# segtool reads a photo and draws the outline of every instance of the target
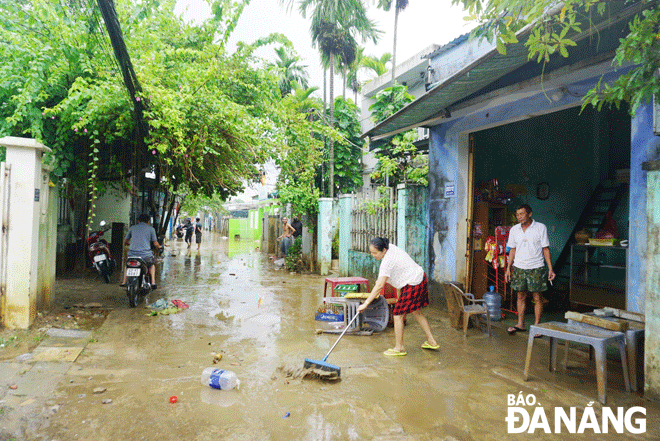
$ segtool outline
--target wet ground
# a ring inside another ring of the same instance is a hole
[[[594,429],[586,429],[585,434],[547,433],[538,428],[534,434],[507,434],[508,395],[534,395],[537,402],[527,410],[543,407],[554,432],[554,407],[577,407],[578,423],[586,407],[593,407],[600,422],[603,408],[597,401],[593,363],[579,353],[571,354],[568,370],[548,373],[548,343],[540,338],[535,346],[529,383],[522,380],[527,333],[509,337],[503,329],[494,329],[492,337],[474,328],[467,335],[450,327],[447,312],[434,304],[424,310],[442,349],[436,352],[419,348],[425,339],[415,320],[409,317],[405,338],[407,357],[384,357],[381,352],[393,345],[393,328],[368,336],[344,336],[327,361],[342,368],[341,381],[327,382],[289,377],[285,373],[301,369],[305,358],[322,359],[338,335],[316,333],[315,311],[321,303],[324,276],[292,274],[274,265],[270,257],[255,250],[253,243],[229,240],[207,233],[201,251],[187,249],[182,241],[171,242],[157,270],[159,288],[144,303],[162,299],[186,301],[190,308],[176,314],[151,316],[145,307],[129,308],[125,292],[115,284],[104,285],[90,273],[84,278],[58,280],[54,298],[59,312],[90,303],[100,303],[105,321],[92,327],[92,337],[74,363],[49,365],[12,362],[2,372],[11,372],[24,395],[4,393],[1,438],[59,440],[435,440],[594,439]],[[637,394],[625,393],[619,364],[611,360],[608,378],[608,408],[642,406],[646,412],[646,433],[611,433],[596,436],[605,440],[660,440],[660,407]],[[219,391],[200,384],[200,373],[208,365],[236,372],[242,383],[239,390]],[[38,374],[40,367],[50,372],[42,391],[31,392],[28,380],[21,384],[21,375]],[[215,354],[223,356],[214,366]],[[170,396],[179,400],[171,405]]]

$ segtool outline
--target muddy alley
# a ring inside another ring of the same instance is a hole
[[[345,335],[327,360],[342,369],[341,381],[329,382],[297,377],[305,358],[321,360],[337,338],[337,334],[317,334],[314,314],[321,303],[324,276],[292,274],[273,263],[273,259],[255,249],[253,242],[233,241],[209,233],[200,250],[188,250],[182,241],[170,241],[156,271],[158,287],[138,308],[129,308],[124,288],[118,287],[118,274],[108,286],[90,272],[85,277],[58,280],[54,299],[58,309],[94,302],[106,320],[94,328],[79,355],[71,362],[12,360],[4,362],[3,375],[13,376],[18,387],[1,395],[4,427],[0,439],[77,440],[470,440],[547,439],[594,439],[593,428],[582,434],[555,433],[553,409],[576,407],[579,415],[592,406],[600,424],[603,407],[598,403],[593,363],[578,354],[570,357],[568,369],[548,373],[548,343],[541,340],[535,345],[530,382],[522,380],[527,334],[510,336],[501,328],[493,328],[493,336],[472,327],[465,339],[462,332],[450,327],[446,311],[434,303],[425,310],[441,348],[438,352],[420,348],[425,339],[419,325],[410,317],[405,330],[406,357],[384,357],[382,352],[393,345],[393,328],[368,336]],[[608,367],[608,407],[644,407],[646,433],[614,432],[598,435],[600,439],[651,440],[660,438],[659,406],[624,390],[620,364],[613,359]],[[544,407],[553,433],[538,429],[532,434],[509,435],[507,426],[508,396],[521,393],[537,400],[528,410]],[[241,382],[239,390],[220,391],[199,384],[202,369],[211,366],[234,371]],[[174,314],[151,315],[146,305],[161,299],[184,301],[190,308]]]

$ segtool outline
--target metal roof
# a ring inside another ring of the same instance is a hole
[[[371,141],[377,141],[415,127],[438,124],[447,113],[447,108],[453,104],[479,91],[503,76],[528,63],[528,50],[525,44],[531,30],[531,25],[522,29],[517,33],[518,43],[508,45],[506,55],[499,54],[495,46],[485,54],[454,74],[433,85],[428,92],[363,134],[362,137],[370,136]],[[573,36],[574,41],[581,40],[598,31],[635,14],[645,8],[640,2],[625,9],[624,2],[612,2],[612,7],[616,3],[618,7],[610,14],[605,17],[593,17],[594,26],[589,30]],[[452,47],[464,43],[468,38],[463,35],[436,51],[435,55],[447,50],[447,45]]]

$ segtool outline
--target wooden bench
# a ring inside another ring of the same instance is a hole
[[[591,329],[561,322],[549,322],[530,326],[524,373],[524,380],[527,382],[533,346],[535,340],[534,335],[539,334],[548,336],[550,341],[549,370],[552,372],[556,371],[557,353],[557,340],[563,340],[586,344],[593,346],[595,353],[596,372],[598,395],[599,400],[602,404],[606,404],[607,369],[606,347],[611,344],[618,345],[621,355],[623,374],[626,391],[630,393],[630,385],[628,371],[628,365],[626,356],[625,337],[624,333],[595,328]]]

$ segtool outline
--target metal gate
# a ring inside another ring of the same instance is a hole
[[[0,323],[2,323],[2,317],[4,313],[5,298],[6,292],[7,270],[8,233],[9,227],[9,212],[11,181],[11,165],[3,162],[0,165],[0,219],[2,223],[2,228],[0,240]]]

